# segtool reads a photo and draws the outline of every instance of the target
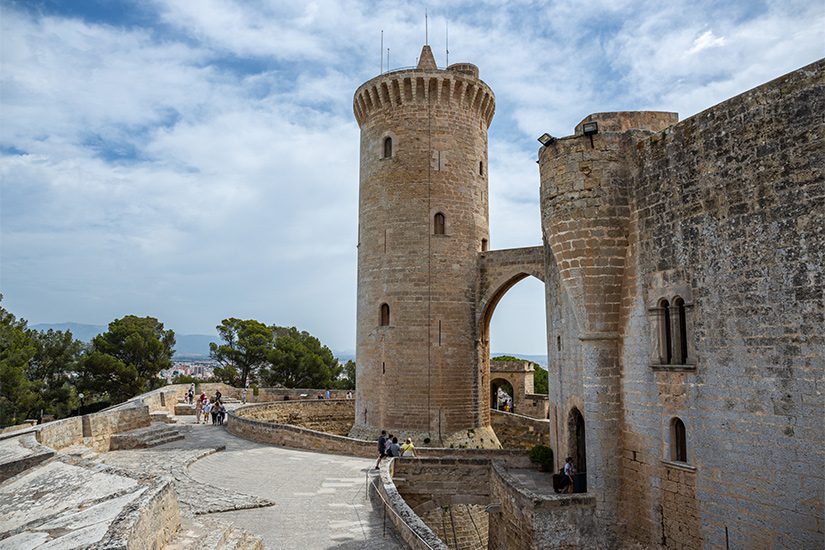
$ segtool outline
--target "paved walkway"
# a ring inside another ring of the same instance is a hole
[[[185,439],[155,448],[160,449],[176,447],[201,448],[224,445],[226,449],[197,460],[189,468],[189,476],[196,481],[224,489],[227,493],[240,492],[273,502],[272,506],[247,510],[209,514],[261,536],[266,548],[365,550],[404,548],[396,539],[388,521],[385,537],[382,515],[374,509],[365,494],[365,475],[374,462],[366,459],[293,450],[250,442],[227,433],[222,427],[193,424]],[[178,417],[180,423],[192,420]]]

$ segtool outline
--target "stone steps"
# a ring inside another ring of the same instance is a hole
[[[165,423],[153,423],[151,426],[117,434],[111,435],[110,450],[122,450],[153,447],[159,445],[182,439],[185,437],[181,432]]]
[[[164,546],[164,550],[203,550],[207,549],[226,550],[264,550],[260,539],[244,530],[227,523],[211,518],[210,519],[182,517],[180,530],[173,541]]]

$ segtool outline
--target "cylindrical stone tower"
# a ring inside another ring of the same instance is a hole
[[[372,439],[383,428],[402,437],[413,436],[417,444],[497,448],[498,440],[489,425],[485,426],[482,411],[487,406],[486,391],[479,388],[481,373],[477,363],[475,313],[479,253],[488,246],[487,130],[494,114],[494,95],[472,64],[457,64],[439,71],[429,46],[424,46],[418,67],[385,73],[361,85],[354,95],[354,113],[361,129],[358,266],[357,357],[356,415],[352,435]]]

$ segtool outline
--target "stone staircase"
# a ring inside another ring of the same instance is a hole
[[[202,550],[206,549],[227,550],[263,550],[263,545],[261,539],[244,530],[227,523],[211,518],[207,519],[199,518],[182,517],[180,529],[174,540],[164,546],[164,550]]]
[[[110,442],[110,451],[152,447],[178,440],[183,439],[184,435],[177,429],[166,423],[158,422],[146,427],[112,435]]]

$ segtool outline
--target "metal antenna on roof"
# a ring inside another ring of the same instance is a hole
[[[387,48],[387,70],[389,73],[390,61],[390,48]]]
[[[425,45],[428,45],[428,17],[427,8],[425,8]]]
[[[448,24],[448,20],[445,20],[445,32],[446,54],[446,66],[449,66],[449,41]]]
[[[383,66],[383,30],[381,30],[380,56],[381,58],[381,67],[380,74],[383,74],[384,71]]]

